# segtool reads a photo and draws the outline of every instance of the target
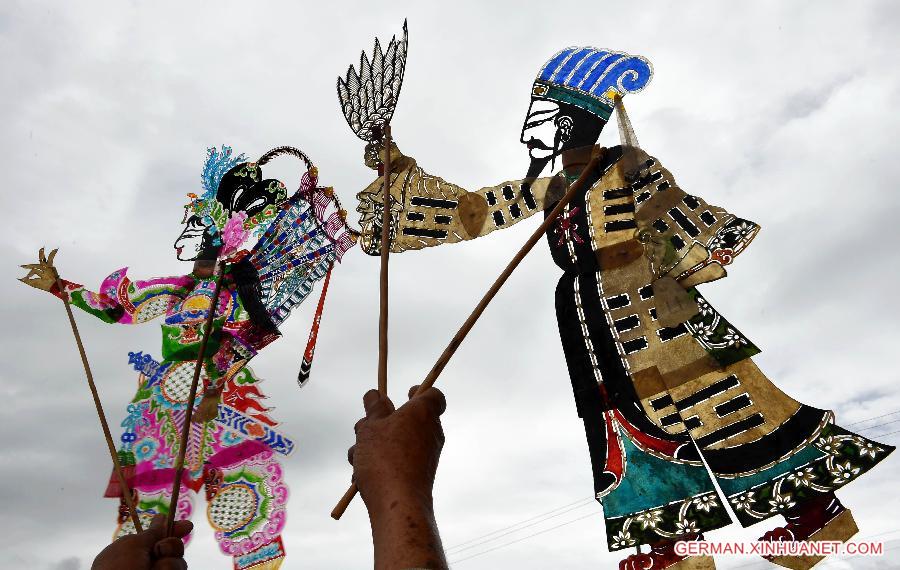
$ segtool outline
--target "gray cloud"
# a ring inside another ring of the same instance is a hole
[[[528,161],[517,139],[533,76],[547,57],[565,45],[590,44],[646,55],[655,65],[655,78],[646,90],[625,100],[643,146],[669,166],[685,189],[762,225],[764,230],[723,281],[704,287],[704,294],[765,351],[757,361],[779,386],[798,399],[837,410],[839,421],[853,422],[900,409],[894,353],[899,338],[893,288],[899,275],[896,250],[898,97],[900,82],[896,69],[898,9],[892,2],[789,4],[777,2],[613,5],[560,0],[551,6],[465,2],[444,6],[407,2],[387,6],[361,2],[322,4],[10,2],[0,8],[0,42],[6,55],[0,86],[0,153],[6,160],[2,203],[7,219],[0,317],[3,321],[0,428],[7,437],[0,451],[2,562],[11,567],[85,569],[112,531],[117,503],[100,498],[110,469],[62,306],[11,280],[41,245],[62,247],[57,262],[64,277],[95,287],[113,269],[128,265],[135,277],[184,273],[171,251],[186,193],[197,190],[205,147],[226,143],[253,156],[279,144],[297,144],[311,155],[347,205],[372,176],[337,106],[333,82],[374,38],[393,35],[408,16],[411,36],[407,77],[393,127],[399,145],[429,171],[471,188],[522,175]],[[552,292],[559,274],[542,243],[510,279],[439,380],[451,404],[445,418],[447,441],[434,500],[445,544],[451,546],[591,495],[590,466],[557,335]],[[351,476],[345,457],[363,393],[375,383],[378,261],[354,251],[334,273],[309,386],[299,391],[294,380],[314,305],[300,307],[284,328],[285,336],[252,363],[283,430],[296,437],[299,449],[284,464],[292,494],[286,538],[290,567],[359,568],[372,560],[367,517],[359,503],[337,524],[327,516]],[[391,257],[391,392],[398,398],[424,375],[483,291],[536,224],[527,222],[484,240]],[[459,564],[460,568],[608,568],[621,556],[607,553],[599,514]],[[77,315],[110,421],[116,424],[137,380],[126,364],[128,350],[159,351],[157,326],[114,327]],[[841,493],[867,534],[895,530],[896,457]],[[197,535],[187,554],[192,567],[225,568],[197,499]],[[767,530],[766,523],[745,530],[733,525],[713,538],[747,540]],[[275,173],[289,183],[299,172],[285,162]],[[595,504],[532,529],[575,519]],[[608,129],[601,142],[616,145],[615,129]],[[747,561],[723,560],[719,568],[736,568]]]
[[[52,566],[50,570],[78,570],[82,567],[80,562],[78,558],[70,557],[72,558],[67,558]]]

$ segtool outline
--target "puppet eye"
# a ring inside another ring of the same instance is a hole
[[[264,206],[266,204],[266,200],[260,197],[257,197],[249,204],[242,209],[249,214],[258,207]]]
[[[238,187],[235,191],[232,197],[230,211],[234,211],[238,210],[237,205],[244,191],[244,187]]]

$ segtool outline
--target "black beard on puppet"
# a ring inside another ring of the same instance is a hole
[[[538,178],[550,161],[552,171],[555,167],[556,157],[561,155],[565,151],[594,145],[599,138],[600,134],[606,123],[602,118],[577,106],[566,103],[559,103],[559,111],[557,117],[554,121],[557,127],[554,139],[554,145],[549,156],[541,158],[531,158],[530,164],[525,177],[525,181],[532,181]]]

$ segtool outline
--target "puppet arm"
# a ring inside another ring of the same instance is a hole
[[[99,292],[95,293],[86,289],[82,285],[61,279],[63,291],[54,285],[50,290],[56,296],[62,298],[67,297],[71,304],[108,323],[135,324],[145,322],[167,313],[174,304],[186,297],[196,283],[192,276],[181,276],[132,281],[126,276],[127,268],[122,268],[109,275],[101,284]]]
[[[399,252],[470,240],[486,235],[497,229],[505,229],[543,210],[544,204],[551,178],[539,178],[530,183],[520,180],[514,180],[470,192],[461,187],[425,172],[412,158],[405,156],[393,146],[391,160],[391,252]],[[362,231],[360,243],[366,254],[375,255],[379,254],[381,212],[383,201],[383,178],[378,178],[358,194]]]
[[[742,253],[761,229],[754,222],[734,216],[722,208],[708,204],[702,198],[688,194],[679,187],[670,172],[654,158],[638,149],[639,170],[632,185],[636,207],[637,236],[644,246],[645,253],[658,277],[671,277],[686,289],[727,276],[724,266],[730,264],[738,254]]]

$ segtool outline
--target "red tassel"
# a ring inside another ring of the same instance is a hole
[[[298,384],[301,388],[308,382],[317,339],[318,330],[322,315],[326,296],[330,280],[331,274],[334,264],[332,263],[326,275],[320,297],[311,327],[307,345],[305,350],[298,375]]]

